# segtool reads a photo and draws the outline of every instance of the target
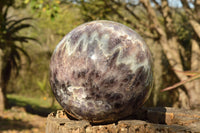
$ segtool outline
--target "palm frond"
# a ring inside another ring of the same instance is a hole
[[[22,42],[26,42],[26,44],[29,40],[34,41],[38,43],[40,42],[36,39],[32,37],[20,36],[15,36],[17,37],[12,37],[10,38],[14,41],[18,41],[24,43]]]
[[[12,29],[18,24],[19,24],[24,21],[27,20],[31,20],[33,18],[29,17],[25,17],[27,18],[23,18],[19,20],[10,21],[10,22],[14,23],[10,25],[8,29],[8,31]],[[9,21],[8,20],[8,22],[9,22]]]
[[[2,82],[3,80],[5,84],[7,84],[10,78],[12,67],[10,59],[7,57],[9,55],[5,54],[2,59],[3,63],[2,62],[1,74]]]
[[[8,11],[10,7],[11,6],[7,6],[5,9],[4,13],[3,14],[3,18],[7,18]]]
[[[13,70],[16,70],[14,71],[17,77],[18,74],[20,69],[21,69],[23,61],[22,62],[22,57],[23,55],[26,59],[29,65],[31,64],[31,59],[27,51],[25,50],[24,49],[22,44],[25,43],[27,43],[29,40],[38,42],[38,40],[34,38],[19,34],[21,30],[26,29],[30,27],[34,27],[31,24],[27,23],[25,23],[26,20],[30,20],[33,18],[27,17],[20,19],[16,19],[12,16],[8,17],[8,14],[9,6],[6,6],[6,7],[2,14],[3,16],[2,21],[0,21],[0,33],[1,37],[0,48],[3,52],[3,55],[1,56],[2,60],[2,65],[1,69],[2,81],[3,82],[6,84],[7,84],[10,78],[12,69]]]
[[[17,26],[12,28],[12,29],[7,30],[7,34],[5,35],[10,36],[16,33],[17,32],[18,32],[23,29],[31,27],[31,25],[29,24],[21,24]]]
[[[31,59],[27,52],[22,48],[16,45],[14,45],[13,48],[15,48],[15,49],[20,51],[21,53],[22,51],[23,56],[24,54],[27,59],[29,64],[31,64]]]
[[[12,68],[16,70],[15,76],[16,74],[16,77],[19,73],[19,71],[21,67],[21,59],[20,54],[16,49],[12,49],[11,54],[11,56],[10,54],[12,61],[11,59],[12,64]]]
[[[19,61],[17,62],[21,62],[21,60],[20,53],[15,49],[12,49],[12,53],[11,51],[12,55],[11,56],[15,57],[12,59],[17,60]]]

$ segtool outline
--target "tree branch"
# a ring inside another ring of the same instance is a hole
[[[200,40],[200,24],[198,22],[194,20],[190,20],[189,22],[193,28],[193,29],[199,38]]]
[[[174,27],[173,29],[172,19],[172,16],[170,10],[170,6],[169,8],[168,1],[166,0],[162,0],[161,8],[162,12],[162,15],[164,19],[165,25],[165,29],[167,33],[173,32]]]
[[[141,21],[140,17],[138,17],[131,9],[130,10],[128,6],[133,6],[131,7],[135,6],[134,7],[136,6],[130,3],[126,3],[118,2],[114,0],[111,0],[111,2],[115,4],[119,7],[122,7],[126,10],[135,18],[139,21]]]
[[[185,11],[188,15],[190,19],[192,18],[196,18],[193,13],[190,7],[189,6],[189,5],[187,0],[181,0],[181,2]]]
[[[159,4],[156,0],[152,0],[155,5],[156,5],[156,9],[161,10],[161,6]]]
[[[200,0],[195,0],[194,3],[194,8],[196,13],[200,12]]]
[[[140,1],[143,5],[147,11],[150,21],[153,25],[153,29],[158,33],[158,35],[162,36],[166,36],[166,34],[163,29],[162,29],[160,24],[157,18],[157,16],[154,10],[151,6],[149,1],[145,0],[140,0]]]

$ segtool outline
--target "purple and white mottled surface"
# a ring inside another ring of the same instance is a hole
[[[50,83],[55,97],[68,114],[78,119],[85,119],[95,123],[102,122],[112,122],[130,115],[147,100],[151,91],[153,79],[152,68],[152,57],[149,49],[141,37],[133,30],[121,24],[110,21],[100,20],[102,21],[93,21],[79,26],[67,34],[57,46],[52,56],[50,66]]]

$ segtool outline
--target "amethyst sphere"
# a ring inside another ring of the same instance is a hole
[[[109,122],[113,122],[130,115],[147,100],[151,91],[153,78],[152,69],[152,59],[150,51],[141,36],[131,29],[119,23],[102,20],[100,21],[94,21],[80,25],[65,36],[57,46],[52,56],[50,66],[50,83],[54,94],[57,100],[67,113],[77,119],[84,119],[94,123]]]

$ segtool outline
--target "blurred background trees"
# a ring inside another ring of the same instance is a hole
[[[2,73],[1,80],[8,76],[9,82],[6,82],[8,94],[15,94],[27,96],[42,97],[52,98],[51,90],[48,82],[49,66],[50,57],[57,43],[71,30],[84,22],[103,19],[116,21],[124,24],[136,31],[144,38],[151,50],[154,60],[154,65],[155,85],[150,99],[146,104],[146,106],[168,106],[188,108],[200,108],[200,99],[198,98],[200,94],[200,80],[198,79],[179,86],[175,89],[164,92],[159,91],[178,82],[187,80],[199,74],[200,70],[200,0],[120,0],[57,0],[53,1],[49,0],[27,0],[21,1],[17,0],[13,0],[13,2],[7,16],[15,16],[8,19],[13,21],[7,25],[7,28],[15,22],[19,21],[18,25],[14,25],[13,28],[20,25],[27,25],[26,28],[19,29],[11,35],[15,36],[24,36],[25,41],[35,38],[39,41],[41,45],[34,45],[37,43],[31,40],[25,45],[21,45],[21,41],[8,38],[6,39],[13,42],[14,50],[13,55],[5,56],[3,45],[11,49],[11,44],[0,42],[0,59]],[[0,3],[1,24],[0,37],[2,41],[2,35],[6,35],[2,26],[7,20],[2,21],[7,8],[4,3],[9,0],[2,0]],[[14,59],[12,63],[12,68],[9,69],[11,73],[19,71],[18,78],[16,78],[14,73],[9,76],[9,72],[3,71],[5,60],[11,57]],[[26,57],[30,58],[32,63],[27,68],[28,61]],[[35,18],[33,20],[29,20],[23,17]],[[31,25],[35,28],[25,29]],[[0,88],[2,89],[3,84],[1,83]]]
[[[199,51],[200,27],[199,23],[200,21],[200,0],[180,0],[175,1],[165,0],[100,0],[90,0],[86,1],[82,0],[76,0],[81,5],[80,7],[81,13],[85,21],[89,21],[99,19],[105,19],[117,21],[123,23],[127,25],[135,30],[143,36],[151,49],[154,56],[155,78],[155,87],[154,91],[152,95],[154,100],[154,106],[160,101],[157,99],[163,99],[164,97],[159,97],[160,89],[173,84],[174,82],[183,81],[188,79],[192,75],[188,75],[182,71],[200,71]],[[200,98],[199,100],[200,91],[199,80],[190,83],[186,83],[177,90],[178,92],[178,103],[176,98],[172,103],[176,103],[176,106],[188,108],[195,107],[200,105]],[[170,94],[168,98],[173,99],[174,95]],[[154,41],[150,44],[149,41]],[[163,79],[161,81],[158,79]],[[155,47],[155,49],[151,48]]]
[[[18,19],[12,18],[15,16],[9,16],[8,12],[9,12],[10,7],[13,6],[14,2],[13,0],[8,0],[4,1],[0,1],[2,2],[0,8],[0,49],[2,53],[1,54],[1,66],[0,91],[0,103],[1,107],[0,110],[5,109],[3,108],[8,108],[7,98],[6,96],[7,86],[11,76],[11,74],[15,74],[15,76],[17,76],[22,66],[22,61],[23,63],[21,56],[25,56],[27,60],[30,65],[31,60],[27,52],[23,49],[24,45],[25,42],[26,44],[29,40],[33,40],[36,41],[36,39],[29,37],[25,35],[20,35],[19,32],[32,26],[30,25],[32,24],[24,23],[23,22],[32,18],[24,18]]]

